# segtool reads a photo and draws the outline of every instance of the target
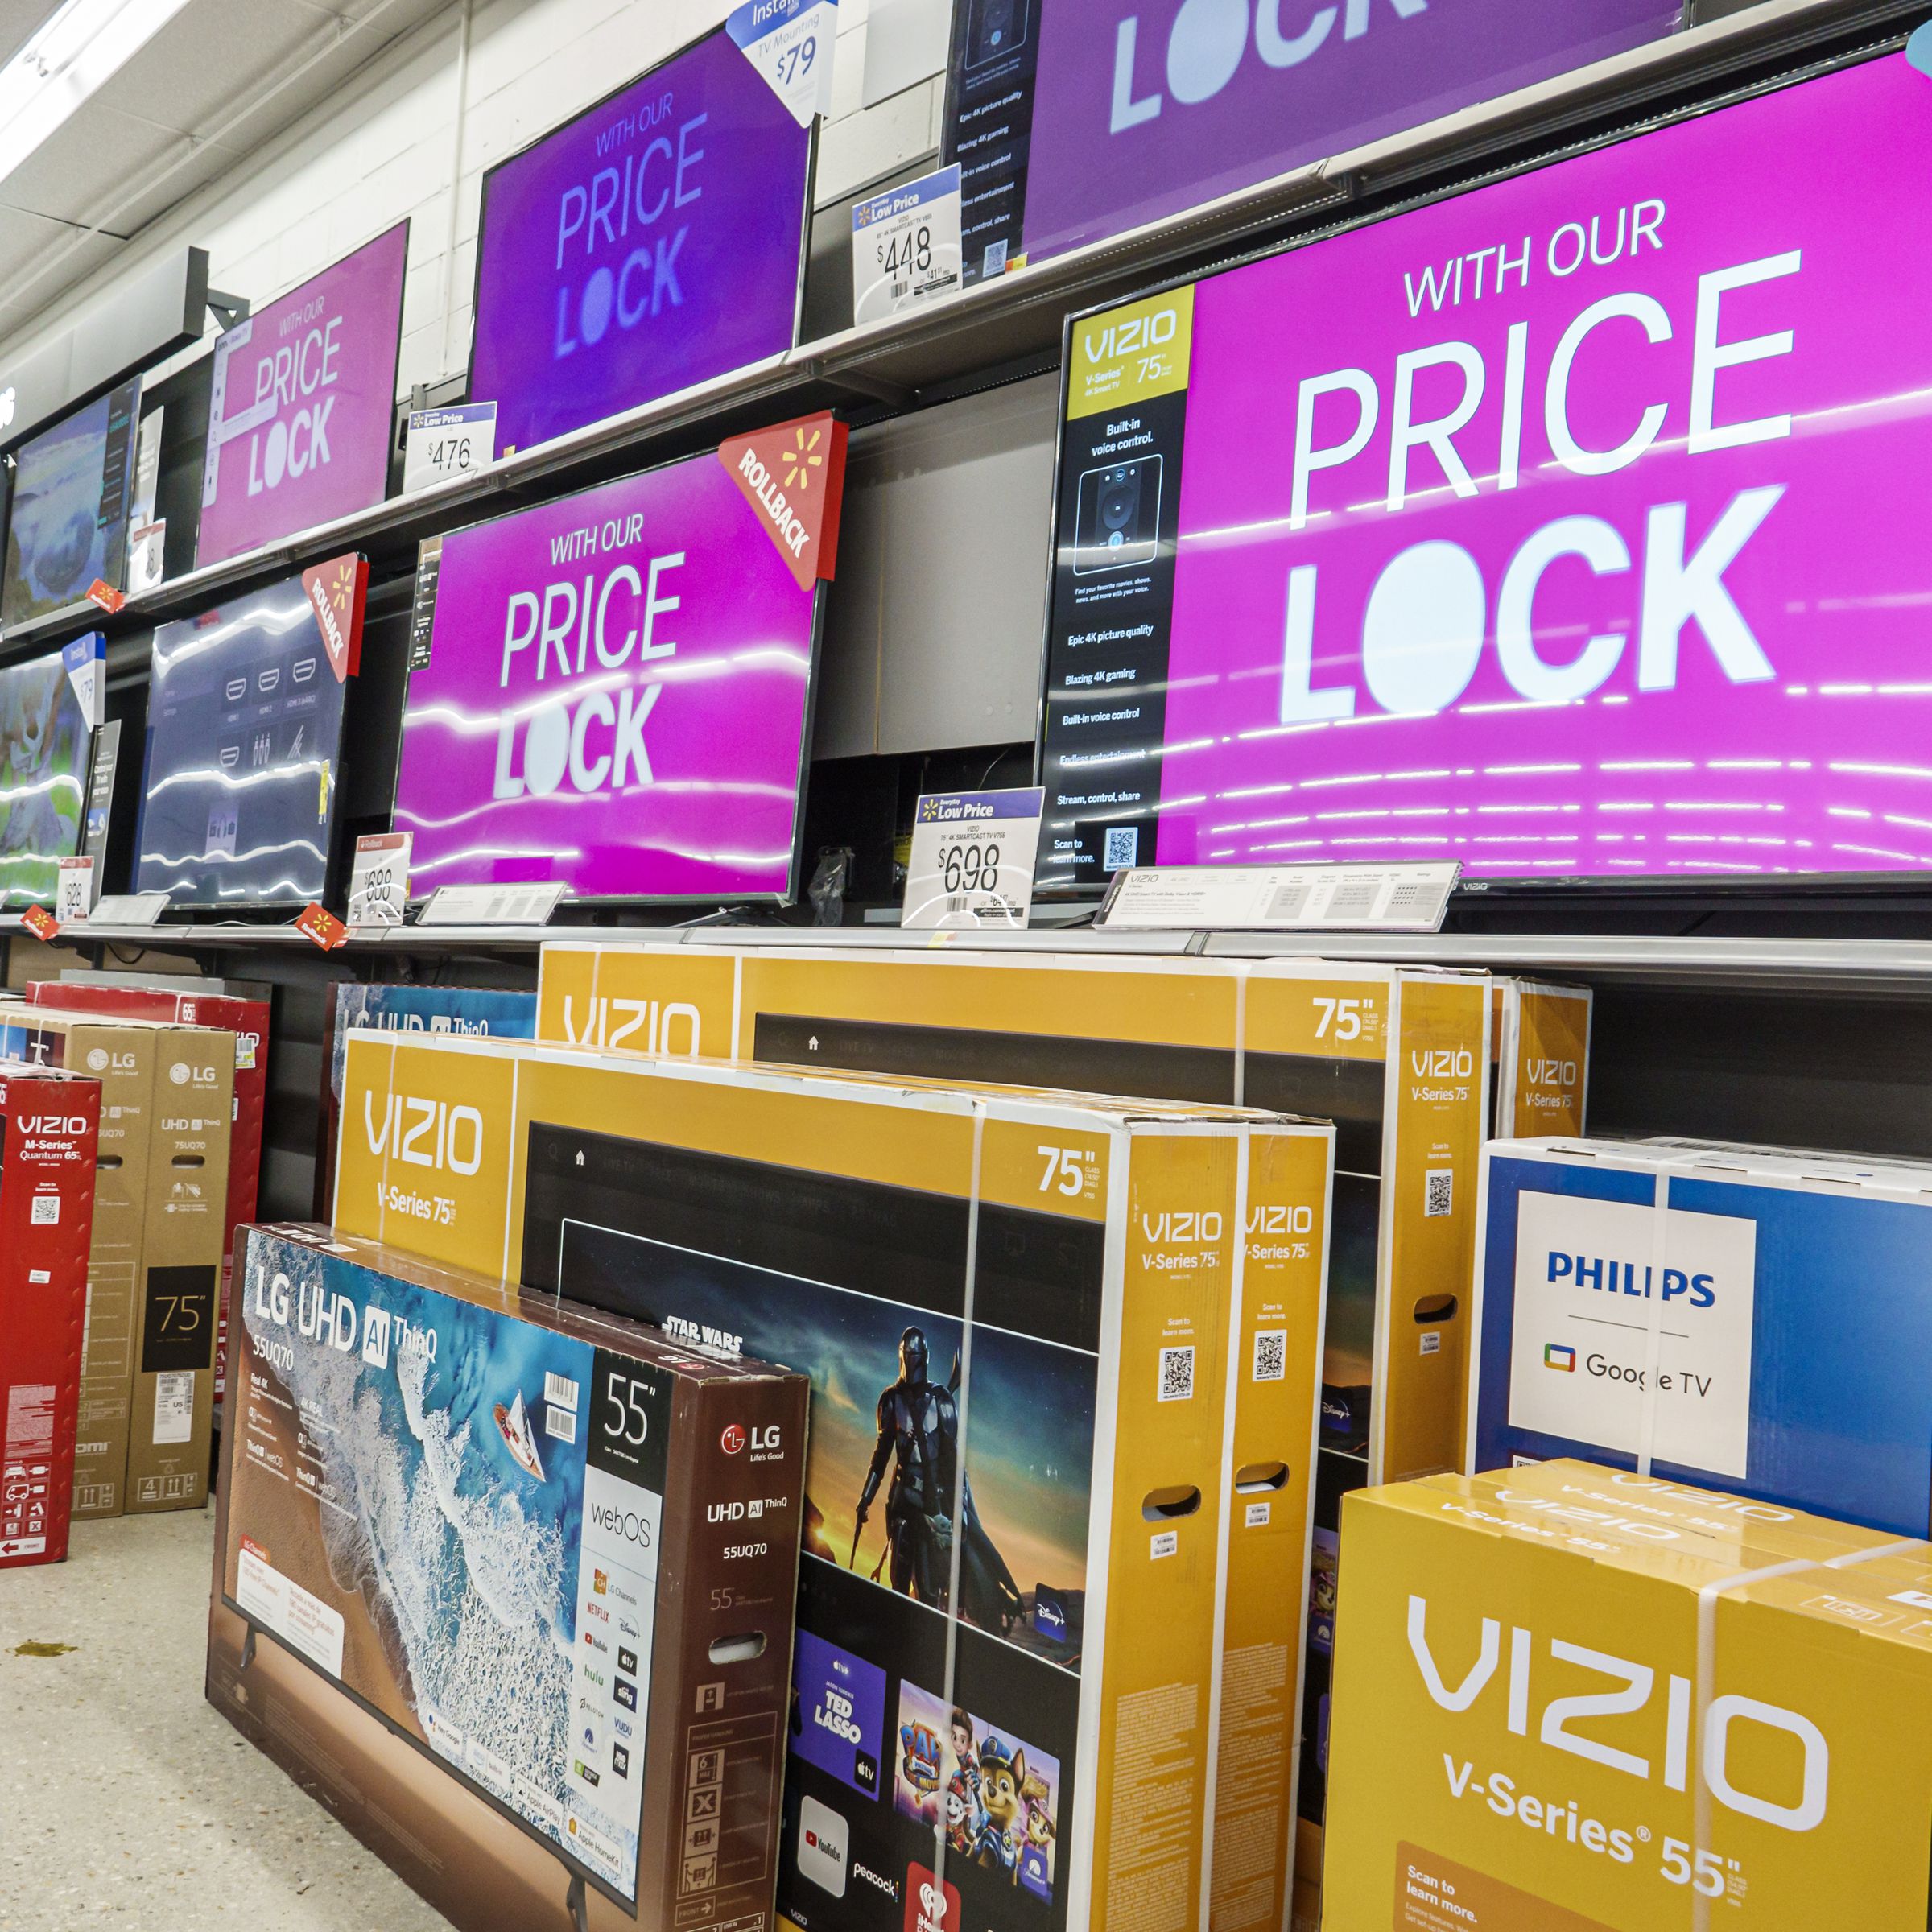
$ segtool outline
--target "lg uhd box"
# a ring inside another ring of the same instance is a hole
[[[101,1088],[95,1079],[0,1062],[0,1568],[60,1561],[67,1553],[79,1410]]]
[[[1570,1455],[1726,1489],[1905,1534],[1924,1534],[1932,1513],[1932,1386],[1920,1368],[1932,1337],[1932,1166],[1697,1141],[1495,1141],[1486,1151],[1478,1315],[1481,1344],[1472,1389],[1471,1468]]]
[[[815,1391],[779,1913],[807,1932],[902,1932],[910,1913],[983,1928],[1205,1926],[1232,1513],[1279,1545],[1273,1602],[1231,1639],[1257,1656],[1245,1695],[1274,1699],[1272,1731],[1247,1713],[1263,1787],[1275,1792],[1294,1719],[1294,1592],[1303,1558],[1319,1330],[1319,1217],[1328,1129],[1224,1108],[467,1042],[352,1038],[348,1050],[336,1219],[641,1319],[696,1345],[758,1353],[807,1371]],[[1261,1372],[1298,1409],[1298,1435],[1239,1464],[1230,1388]],[[1262,1188],[1285,1232],[1245,1291],[1244,1241]],[[1286,1814],[1274,1797],[1255,1815],[1279,1835]]]
[[[1346,1502],[1323,1924],[1432,1932],[1450,1926],[1561,1932],[1695,1932],[1723,1926],[1794,1932],[1853,1922],[1864,1932],[1922,1932],[1927,1922],[1932,1778],[1932,1549],[1819,1518],[1568,1460],[1472,1478],[1444,1476],[1360,1493]]]
[[[64,1011],[200,1026],[232,1033],[235,1038],[231,1137],[224,1231],[223,1273],[217,1322],[215,1396],[218,1406],[224,1393],[234,1230],[256,1216],[268,1077],[268,1051],[271,1006],[266,988],[250,995],[180,989],[175,981],[151,983],[105,975],[78,980],[65,978],[31,981],[26,991],[29,1005]]]
[[[568,1932],[769,1924],[786,1736],[808,1389],[802,1375],[672,1345],[656,1333],[318,1228],[246,1229],[237,1284],[237,1371],[207,1675],[209,1701],[464,1932]]]
[[[233,1036],[195,1026],[64,1013],[28,1006],[0,1025],[0,1046],[10,1056],[93,1076],[101,1086],[95,1208],[90,1247],[88,1325],[76,1462],[74,1513],[78,1517],[201,1506],[206,1500],[213,1408],[213,1364],[225,1231],[234,1069]]]

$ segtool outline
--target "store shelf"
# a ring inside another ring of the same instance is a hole
[[[382,504],[134,595],[113,616],[84,602],[0,634],[0,658],[46,650],[91,628],[122,635],[202,609],[228,592],[355,547],[369,551],[381,575],[410,569],[422,538],[706,446],[753,424],[824,407],[890,414],[1059,364],[1065,316],[1208,266],[1263,240],[1317,229],[1366,203],[1433,188],[1697,97],[1711,97],[1740,80],[1801,60],[1810,51],[1872,36],[1924,13],[1924,0],[1765,0],[1745,14],[1716,22],[1365,147],[969,290],[943,306],[851,328],[551,441],[481,473]]]

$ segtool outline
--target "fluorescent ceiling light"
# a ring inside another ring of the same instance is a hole
[[[4,181],[53,134],[85,102],[189,3],[189,0],[62,0],[0,72],[0,181]]]

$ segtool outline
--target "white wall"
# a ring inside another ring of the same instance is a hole
[[[184,242],[208,249],[212,286],[263,302],[293,287],[406,216],[412,220],[398,391],[463,370],[467,361],[481,173],[491,165],[724,19],[732,0],[474,0],[459,130],[457,76],[462,6],[457,3],[372,61],[336,97],[151,225],[60,305],[47,328],[0,345],[2,366],[113,289],[117,279]],[[821,128],[817,201],[831,202],[905,167],[936,147],[943,82],[927,80],[866,110],[859,105],[868,0],[840,0],[832,114]]]

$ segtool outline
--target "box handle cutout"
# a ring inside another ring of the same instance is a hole
[[[1452,1319],[1457,1312],[1459,1298],[1452,1294],[1423,1297],[1414,1305],[1414,1317],[1418,1324],[1426,1326],[1439,1325]]]
[[[206,1165],[204,1157],[192,1154],[177,1154],[172,1158],[171,1164],[176,1168],[200,1168]]]
[[[122,1156],[103,1154],[97,1155],[97,1170],[113,1170],[120,1168],[123,1164]]]
[[[1247,1465],[1237,1472],[1234,1483],[1238,1493],[1249,1494],[1266,1491],[1278,1491],[1286,1485],[1290,1472],[1287,1463],[1278,1460],[1258,1462]]]
[[[1151,1522],[1181,1519],[1195,1514],[1201,1506],[1202,1497],[1199,1488],[1191,1485],[1175,1485],[1150,1491],[1144,1500],[1141,1511],[1144,1520]]]
[[[766,1638],[762,1633],[753,1632],[716,1640],[709,1647],[708,1656],[711,1664],[722,1666],[749,1662],[762,1655],[766,1647]]]

